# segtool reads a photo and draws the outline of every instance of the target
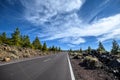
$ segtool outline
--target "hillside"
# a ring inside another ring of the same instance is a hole
[[[49,52],[44,52],[40,50],[36,50],[34,49],[21,47],[11,46],[4,44],[5,45],[0,45],[0,62],[8,61],[6,62],[17,59],[28,58],[36,56],[40,56],[48,54],[50,54],[50,52],[48,53]]]

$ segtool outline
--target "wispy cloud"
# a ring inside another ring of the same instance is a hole
[[[29,21],[37,25],[39,25],[43,24],[48,21],[53,17],[59,14],[67,13],[73,11],[78,10],[82,5],[84,0],[33,0],[29,1],[29,2],[25,0],[21,0],[21,2],[25,8],[24,14],[25,13],[24,17]]]
[[[112,39],[120,39],[120,28],[115,28],[117,29],[115,29],[108,33],[103,35],[103,36],[98,38],[99,41],[104,41]],[[120,27],[120,25],[118,26]]]
[[[72,24],[68,25],[70,23],[65,23],[64,25],[60,25],[63,27],[59,28],[56,28],[56,29],[53,27],[55,30],[56,31],[51,32],[52,34],[47,38],[46,39],[46,40],[50,40],[59,39],[63,41],[63,42],[67,42],[73,44],[77,44],[84,43],[86,40],[81,37],[94,36],[98,38],[98,41],[104,41],[109,39],[118,38],[120,30],[120,14],[118,14],[116,15],[105,18],[99,20],[91,24],[85,24],[81,23],[78,25],[77,26],[74,22],[75,21],[74,19]],[[73,39],[70,38],[72,37]],[[67,37],[67,41],[66,39]],[[49,34],[49,31],[48,32]],[[60,39],[61,38],[63,39]]]
[[[87,42],[87,40],[83,37],[93,36],[97,38],[99,42],[100,41],[104,41],[115,38],[119,38],[120,39],[119,35],[120,35],[120,14],[118,14],[103,18],[94,20],[92,23],[86,23],[80,18],[78,13],[77,12],[79,9],[80,11],[81,6],[84,4],[85,0],[31,0],[31,2],[25,1],[26,0],[21,0],[21,2],[25,8],[24,13],[24,18],[28,21],[32,23],[37,26],[43,25],[42,26],[42,31],[39,36],[40,38],[41,36],[42,40],[54,40],[56,39],[63,43],[66,43],[70,45],[78,45],[78,44]],[[92,17],[99,13],[102,9],[102,6],[104,6],[104,8],[109,1],[109,0],[106,1],[102,3],[102,4],[98,6],[100,9],[101,10],[97,10],[99,8],[96,8],[96,11],[93,15]]]
[[[100,12],[106,8],[109,4],[110,0],[104,0],[106,1],[102,1],[101,4],[100,4],[96,2],[96,4],[91,5],[94,6],[90,8],[90,12],[88,13],[86,10],[87,14],[88,15],[84,15],[88,18],[85,18],[86,23],[87,22],[92,22],[90,21],[94,20],[94,17],[96,21],[98,17],[96,16],[99,15]],[[98,5],[96,6],[93,5]],[[89,11],[89,8],[88,9]]]
[[[77,45],[81,43],[84,43],[86,41],[84,39],[80,38],[71,37],[67,37],[59,40],[62,42],[66,43],[70,44],[69,43],[73,45]]]

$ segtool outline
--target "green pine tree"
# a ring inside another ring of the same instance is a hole
[[[79,51],[81,54],[83,52],[81,47]]]
[[[106,51],[102,43],[103,42],[99,42],[98,48],[97,51],[101,53],[101,52],[105,52]]]
[[[0,43],[2,43],[6,44],[11,45],[11,39],[6,37],[8,36],[7,35],[4,31],[0,36]]]
[[[43,44],[42,50],[44,51],[47,51],[47,46],[45,41]]]
[[[22,37],[22,45],[23,47],[27,47],[31,48],[31,43],[28,35],[26,35]]]
[[[1,36],[2,42],[2,43],[6,44],[7,43],[7,39],[6,34],[4,31]]]
[[[119,45],[116,40],[113,40],[112,45],[111,53],[115,55],[117,55],[119,52]]]
[[[16,28],[16,29],[12,35],[12,44],[16,46],[21,46],[20,43],[21,45],[20,33],[19,28]]]
[[[52,51],[56,51],[55,50],[54,44],[51,49]]]
[[[73,52],[72,48],[71,50],[70,48],[69,52]]]
[[[52,49],[51,45],[49,48],[49,51],[53,50]]]
[[[58,51],[61,51],[61,48],[59,47]]]
[[[88,46],[88,51],[87,49],[88,53],[91,53],[91,48],[92,47]]]
[[[42,47],[41,42],[40,42],[38,37],[36,37],[32,44],[35,49],[39,49],[42,50]]]
[[[56,52],[58,49],[56,45],[55,50]]]

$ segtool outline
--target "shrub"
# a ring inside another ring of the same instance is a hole
[[[101,67],[101,64],[97,58],[89,56],[86,56],[83,61],[83,64],[88,68],[92,69],[96,68]]]

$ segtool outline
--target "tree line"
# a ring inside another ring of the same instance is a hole
[[[53,46],[48,48],[46,43],[45,41],[42,45],[38,37],[36,35],[36,38],[32,41],[34,42],[31,42],[29,36],[27,35],[21,35],[19,28],[14,29],[16,30],[11,34],[11,37],[7,37],[7,36],[6,32],[1,33],[0,36],[0,44],[15,45],[13,46],[23,47],[35,49],[38,49],[42,51],[61,51],[61,48],[53,45]]]
[[[112,44],[112,49],[110,51],[111,54],[116,55],[120,54],[120,46],[115,39],[114,41],[113,39]],[[108,51],[104,48],[104,44],[103,46],[102,42],[99,42],[98,47],[96,50],[97,51],[100,53],[106,53]],[[88,48],[85,50],[84,51],[88,53],[91,53],[92,49],[93,50],[89,45]],[[83,51],[81,47],[79,50],[75,50],[78,52],[82,53]],[[69,51],[72,52],[74,50],[70,49]]]
[[[117,41],[115,40],[113,40],[112,43],[112,49],[110,51],[111,54],[116,55],[120,54],[120,47]],[[103,51],[103,53],[107,51],[106,50],[103,45],[102,42],[99,42],[98,49],[96,50],[102,53]]]

